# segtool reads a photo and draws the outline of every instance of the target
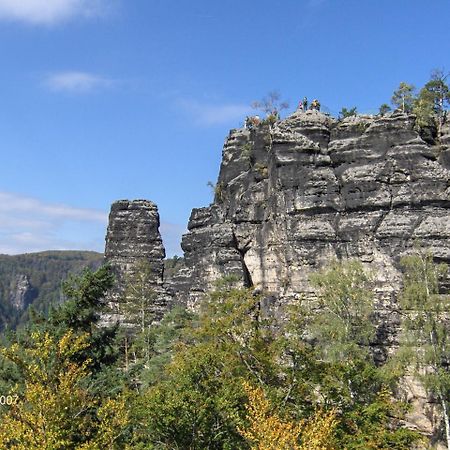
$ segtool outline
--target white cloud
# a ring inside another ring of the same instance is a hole
[[[105,222],[107,219],[107,214],[102,211],[93,209],[75,208],[67,205],[61,204],[46,203],[34,198],[6,192],[0,192],[0,213],[23,213],[58,219],[65,219],[96,222]]]
[[[98,89],[106,88],[110,87],[114,84],[114,80],[106,78],[86,72],[74,71],[69,71],[65,72],[61,72],[52,74],[46,77],[45,84],[49,89],[56,92],[85,93]]]
[[[243,104],[223,104],[219,105],[203,104],[195,100],[188,100],[184,99],[177,102],[177,106],[182,109],[185,113],[189,115],[194,123],[205,126],[223,125],[239,121],[242,123],[247,115],[251,114],[252,110],[250,106]]]
[[[61,249],[70,249],[74,250],[81,249],[103,251],[104,238],[107,222],[107,213],[96,209],[78,208],[62,204],[44,202],[35,198],[7,192],[0,192],[0,253],[15,254],[19,253]]]
[[[92,250],[103,252],[108,219],[108,213],[99,209],[77,208],[69,205],[47,202],[31,197],[8,192],[0,192],[0,254],[15,254],[28,253],[49,250]],[[180,225],[162,221],[160,229],[167,256],[182,255],[180,244],[182,235],[187,231],[185,227]]]
[[[13,0],[0,0],[0,19],[19,21],[33,24],[44,25],[50,25],[64,21],[77,16],[88,17],[101,15],[105,13],[111,5],[111,0]]]

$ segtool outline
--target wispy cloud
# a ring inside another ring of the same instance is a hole
[[[20,195],[6,192],[0,192],[0,213],[16,213],[39,214],[39,216],[45,216],[53,218],[95,222],[105,222],[107,219],[107,214],[101,210],[91,209],[77,208],[62,204],[47,203],[35,198]]]
[[[69,205],[45,202],[35,198],[7,192],[0,192],[0,253],[12,254],[57,249],[82,249],[102,251],[107,222],[107,213],[101,210],[84,208],[77,208]]]
[[[195,124],[203,126],[226,125],[238,121],[243,122],[246,115],[250,114],[252,110],[250,106],[248,105],[236,103],[222,104],[207,104],[192,100],[181,99],[176,102],[178,108],[188,115]]]
[[[7,192],[0,192],[0,254],[16,254],[50,250],[92,250],[103,252],[108,218],[108,213],[102,210],[85,208],[79,208],[64,204],[46,202],[33,197]],[[182,235],[187,231],[185,227],[162,220],[160,228],[167,256],[182,255],[180,244]]]
[[[113,2],[112,0],[0,0],[0,19],[17,21],[39,25],[52,25],[76,17],[89,17],[102,15],[109,11]]]
[[[87,93],[95,90],[108,88],[113,86],[117,81],[91,73],[78,71],[67,71],[65,72],[60,72],[47,75],[44,81],[44,85],[49,89],[55,92],[82,93]]]

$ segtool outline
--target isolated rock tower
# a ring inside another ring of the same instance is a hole
[[[163,286],[163,277],[165,252],[159,230],[160,222],[157,206],[149,200],[121,200],[114,203],[111,208],[106,238],[105,257],[105,262],[110,265],[116,279],[115,287],[110,293],[108,299],[112,308],[113,312],[108,318],[109,322],[121,321],[119,304],[122,302],[127,278],[133,275],[141,262],[145,261],[150,273],[148,281],[149,288],[155,293],[151,312],[157,319],[161,317],[170,305]]]

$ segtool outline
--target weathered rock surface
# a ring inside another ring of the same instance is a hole
[[[258,287],[271,293],[281,312],[284,303],[294,301],[299,294],[314,299],[314,293],[309,283],[310,274],[336,258],[359,258],[376,277],[376,309],[380,324],[375,349],[381,360],[394,347],[400,321],[396,297],[400,287],[399,260],[418,244],[431,252],[435,260],[450,263],[450,124],[445,125],[438,145],[428,145],[414,129],[414,117],[399,112],[382,117],[360,116],[337,121],[319,112],[308,111],[304,113],[296,113],[272,127],[262,125],[252,130],[232,130],[225,143],[214,203],[207,208],[193,209],[182,245],[185,255],[184,279],[190,278],[190,288],[183,287],[185,302],[194,302],[211,287],[215,279],[231,273],[239,276],[243,285]],[[434,405],[417,387],[416,392],[409,391],[415,406],[408,422],[429,435],[437,425]],[[442,288],[449,289],[448,279]]]
[[[359,116],[337,121],[316,111],[296,113],[269,129],[267,124],[250,131],[242,129],[232,131],[225,143],[214,203],[208,207],[193,210],[182,244],[191,281],[187,299],[197,298],[210,287],[215,279],[229,273],[237,274],[244,284],[257,286],[276,294],[282,303],[300,293],[313,296],[309,283],[309,274],[334,258],[349,257],[359,258],[378,275],[378,312],[387,318],[386,340],[392,335],[388,329],[397,325],[397,319],[394,293],[399,289],[400,275],[398,269],[399,258],[411,250],[416,242],[429,249],[437,260],[450,262],[450,166],[447,156],[449,138],[443,135],[440,146],[431,146],[425,143],[414,129],[414,117],[403,114],[393,114],[383,117]]]
[[[147,288],[155,293],[151,307],[148,312],[156,319],[160,318],[169,307],[170,300],[163,286],[163,280],[165,252],[159,230],[160,221],[157,207],[154,203],[144,200],[122,200],[114,203],[111,208],[106,239],[105,260],[111,267],[116,279],[115,287],[109,294],[108,298],[113,312],[104,319],[109,322],[119,321],[123,320],[120,306],[124,299],[126,283],[139,268],[139,264],[144,261],[149,272]]]
[[[178,272],[171,275],[165,286],[177,300],[194,307],[201,297],[212,288],[216,280],[226,275],[236,275],[244,286],[253,286],[269,293],[281,315],[284,304],[294,301],[301,295],[314,300],[315,294],[309,282],[310,274],[336,258],[358,258],[376,277],[376,309],[380,325],[374,349],[382,360],[396,344],[396,334],[400,323],[396,297],[400,287],[401,277],[399,263],[401,257],[413,251],[416,244],[430,251],[436,260],[450,264],[450,124],[444,124],[438,145],[430,145],[414,130],[414,116],[396,112],[385,116],[357,116],[338,121],[320,112],[308,111],[294,114],[270,127],[265,122],[251,130],[243,129],[232,130],[225,142],[214,202],[210,206],[192,210],[187,234],[183,236],[184,263]],[[149,258],[155,265],[155,286],[163,283],[162,260],[164,253],[157,227],[156,207],[147,201],[119,202],[113,206],[108,232],[106,259],[120,270],[126,270],[138,258]],[[434,417],[423,416],[423,410],[434,411],[433,406],[423,394],[420,398],[422,413],[418,415],[416,426],[426,432],[434,429]],[[450,288],[448,279],[443,286],[444,290]]]
[[[36,290],[31,285],[28,275],[24,274],[20,274],[16,276],[13,288],[10,292],[10,296],[9,300],[14,309],[18,311],[24,311],[28,306],[33,301],[37,294]]]

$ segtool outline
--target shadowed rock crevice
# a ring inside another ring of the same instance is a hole
[[[238,241],[235,235],[233,234],[234,243],[235,249],[239,252],[242,269],[243,281],[244,287],[249,288],[253,286],[253,284],[252,277],[248,268],[245,261],[245,256],[249,249],[248,245],[247,247],[241,248],[240,249]]]

